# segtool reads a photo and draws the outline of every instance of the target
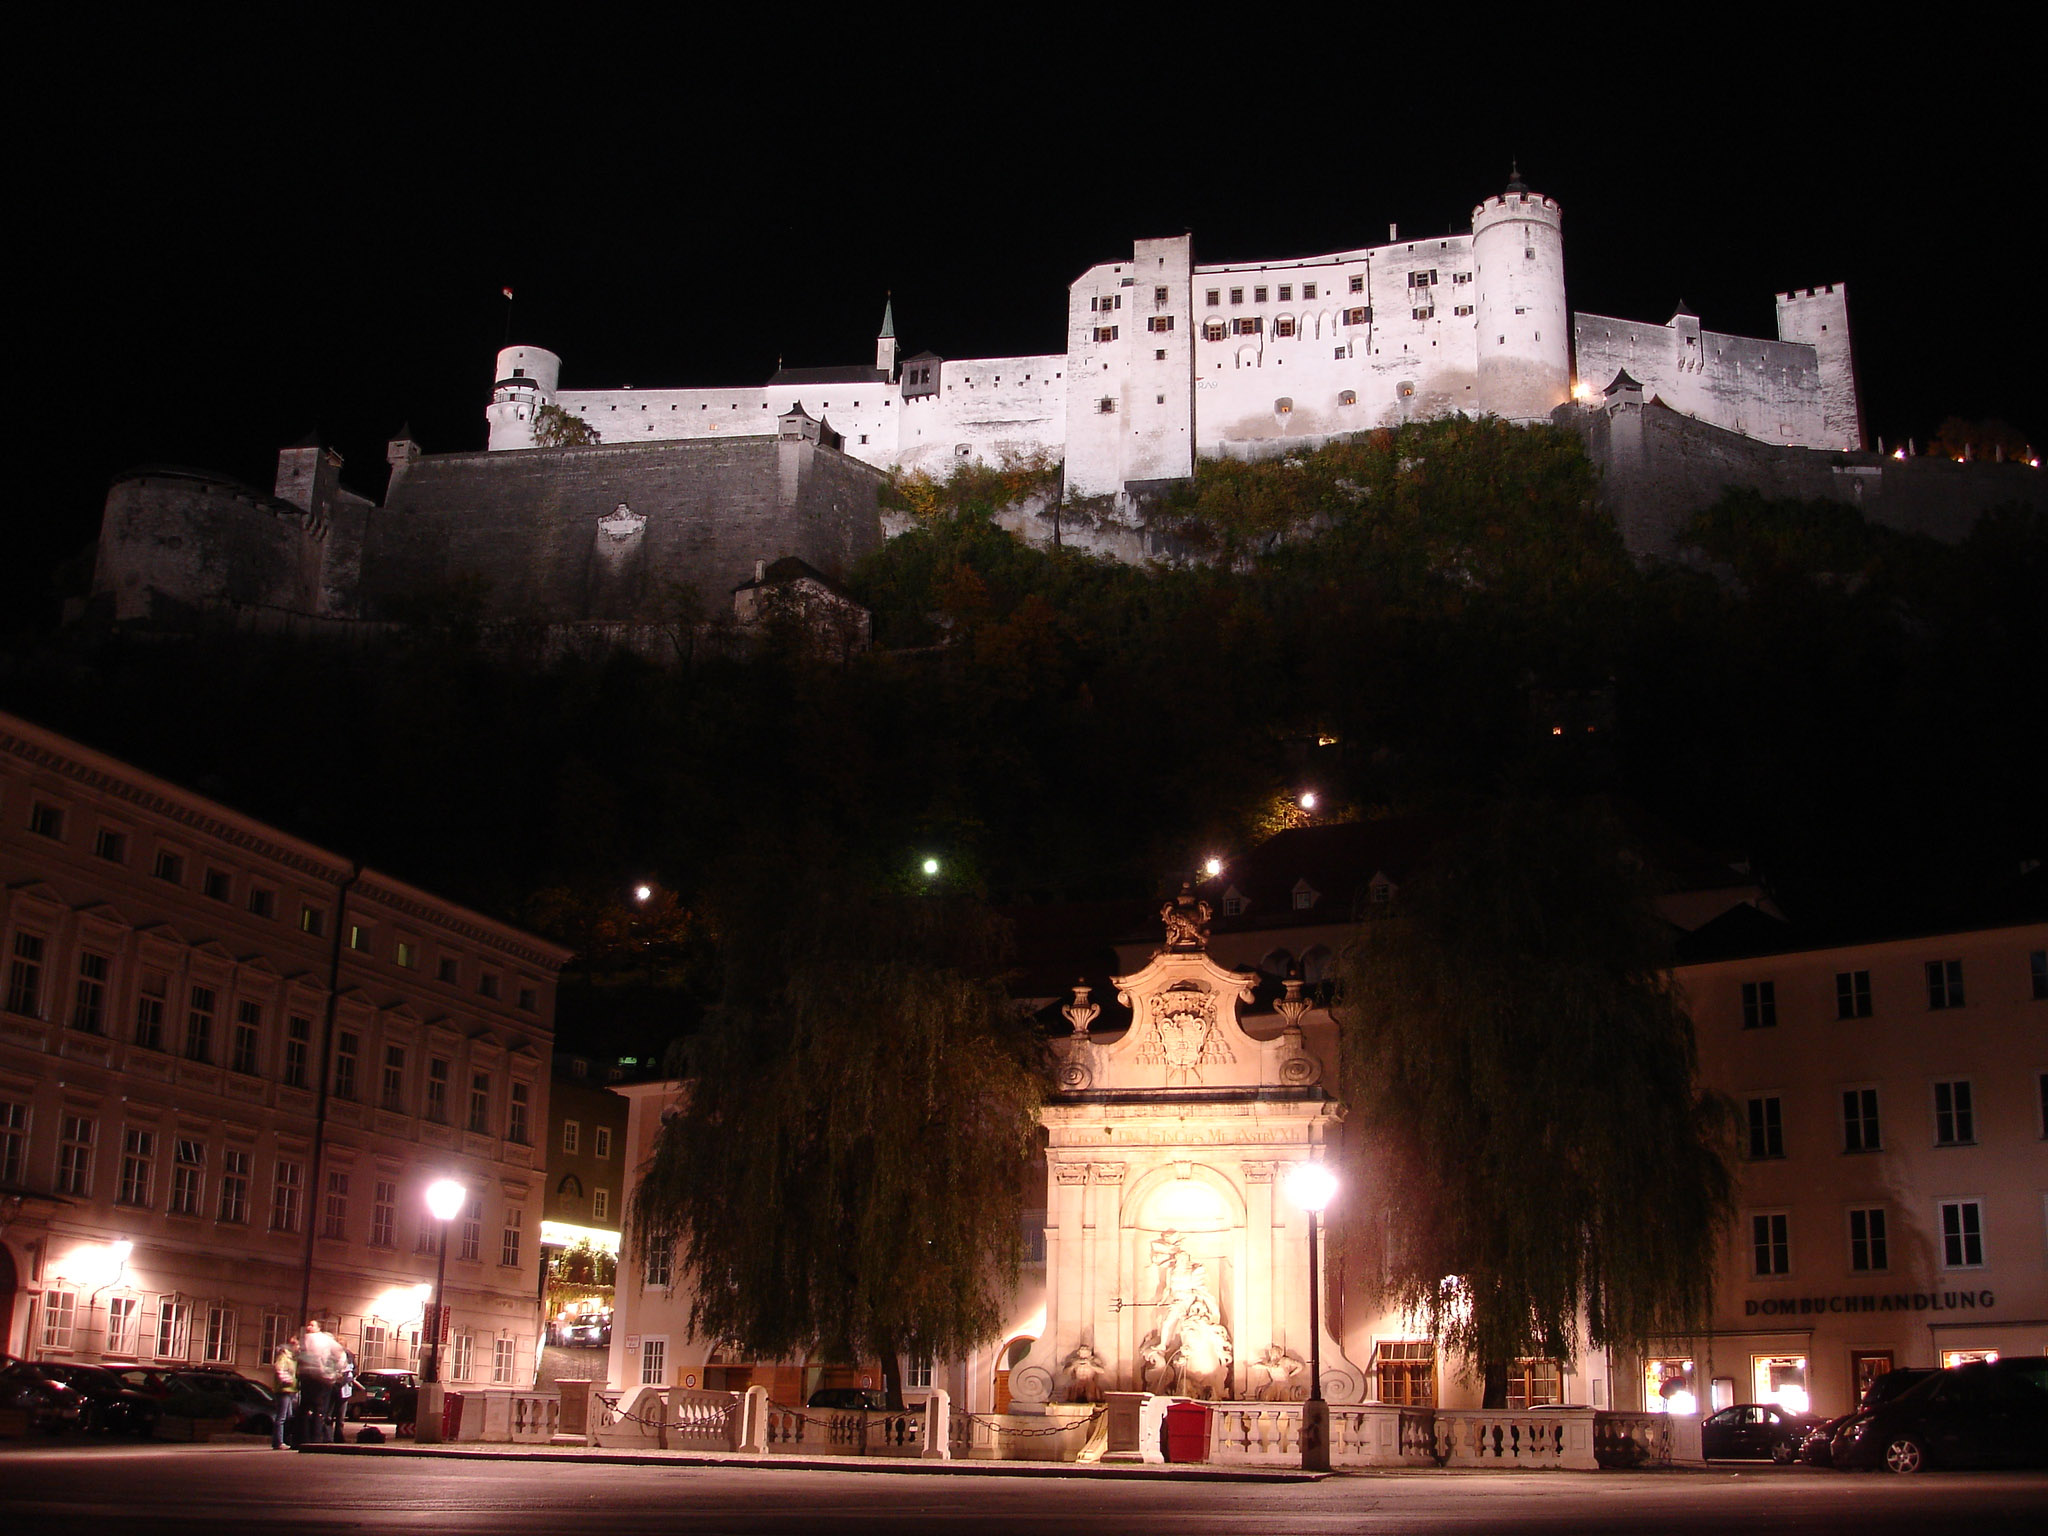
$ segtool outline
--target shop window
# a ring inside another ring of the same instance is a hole
[[[1430,1340],[1396,1340],[1381,1342],[1377,1349],[1379,1402],[1401,1406],[1434,1407],[1436,1402],[1435,1344]]]
[[[1649,1412],[1666,1412],[1686,1416],[1696,1412],[1698,1406],[1694,1388],[1695,1362],[1689,1358],[1653,1358],[1645,1361],[1645,1403]]]
[[[1803,1354],[1752,1356],[1752,1388],[1754,1401],[1775,1404],[1791,1414],[1804,1414],[1809,1411],[1808,1379],[1808,1361]]]

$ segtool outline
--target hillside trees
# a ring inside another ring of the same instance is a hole
[[[1350,1196],[1343,1241],[1388,1301],[1416,1317],[1484,1374],[1487,1407],[1504,1407],[1508,1365],[1519,1358],[1571,1359],[1581,1346],[1640,1345],[1654,1335],[1685,1332],[1707,1313],[1716,1248],[1730,1202],[1731,1178],[1722,1147],[1723,1108],[1698,1087],[1691,1022],[1667,978],[1667,934],[1613,821],[1600,808],[1510,798],[1481,809],[1400,892],[1393,910],[1366,923],[1344,961],[1340,1026]]]

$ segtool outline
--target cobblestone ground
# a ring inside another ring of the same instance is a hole
[[[546,1390],[562,1379],[606,1380],[608,1353],[604,1348],[548,1346],[543,1351],[539,1369],[538,1386]]]

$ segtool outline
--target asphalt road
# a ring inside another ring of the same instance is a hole
[[[1769,1468],[1650,1473],[1353,1474],[1315,1483],[1251,1484],[834,1472],[296,1455],[238,1446],[73,1446],[0,1453],[0,1531],[27,1533],[141,1533],[476,1532],[492,1536],[612,1536],[616,1533],[874,1533],[971,1531],[976,1536],[1110,1532],[1120,1536],[1349,1532],[1376,1533],[1787,1533],[2039,1533],[2048,1523],[2048,1473],[1886,1475]]]

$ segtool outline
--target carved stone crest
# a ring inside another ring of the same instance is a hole
[[[1165,927],[1166,949],[1176,951],[1205,950],[1213,910],[1208,903],[1195,896],[1190,883],[1184,881],[1178,896],[1161,907],[1160,915]]]
[[[1199,1080],[1199,1068],[1205,1064],[1234,1062],[1235,1056],[1216,1028],[1214,995],[1206,991],[1177,987],[1145,999],[1146,1020],[1136,1059],[1140,1065],[1164,1067],[1170,1081],[1184,1082],[1191,1076]]]
[[[627,503],[621,502],[608,514],[598,520],[597,526],[601,534],[616,542],[624,542],[640,534],[644,529],[647,520],[644,515],[633,512]]]

